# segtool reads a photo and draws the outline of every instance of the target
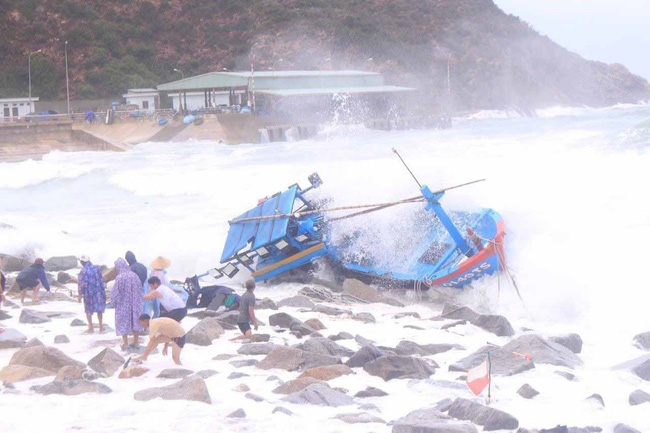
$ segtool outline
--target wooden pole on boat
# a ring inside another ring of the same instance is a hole
[[[418,185],[419,188],[422,189],[422,186],[418,180],[405,162],[401,156],[395,148],[392,148],[392,150],[399,158],[405,167],[411,175]]]

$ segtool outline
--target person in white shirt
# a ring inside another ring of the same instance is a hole
[[[164,311],[161,311],[160,317],[165,317],[170,318],[180,323],[183,318],[187,315],[187,310],[185,302],[170,288],[162,284],[159,278],[154,276],[148,279],[148,282],[150,290],[148,294],[143,297],[144,301],[156,298],[159,300],[161,306]]]

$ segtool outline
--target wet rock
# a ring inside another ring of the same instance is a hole
[[[338,334],[334,335],[330,335],[328,338],[333,341],[336,341],[350,339],[354,339],[354,336],[346,332],[339,332]]]
[[[252,343],[269,342],[270,340],[270,335],[268,334],[253,334],[250,339],[251,344]]]
[[[19,318],[19,323],[26,324],[37,324],[51,322],[50,318],[44,314],[40,312],[28,309],[23,309]]]
[[[69,357],[59,350],[55,348],[51,347],[36,346],[34,347],[24,348],[15,353],[10,360],[9,365],[20,365],[40,368],[51,372],[55,374],[63,367],[67,365],[75,365],[84,366],[84,364]]]
[[[460,307],[450,304],[446,304],[440,317],[447,319],[460,320],[465,320],[470,323],[498,336],[510,336],[514,335],[514,330],[509,322],[505,317],[496,315],[485,315],[479,314],[467,307]]]
[[[358,367],[362,367],[369,362],[373,361],[381,357],[390,354],[383,350],[382,350],[371,344],[369,344],[364,346],[358,351],[351,356],[345,364],[352,368]]]
[[[242,355],[267,355],[277,346],[273,343],[251,343],[247,344],[244,344],[238,348],[237,352]]]
[[[299,338],[301,338],[305,336],[311,335],[317,332],[317,331],[305,323],[295,323],[291,325],[290,329],[292,334]]]
[[[424,356],[429,356],[448,351],[452,349],[465,349],[462,346],[454,344],[430,344],[422,345],[402,339],[395,349],[395,352],[400,355],[407,356],[415,355]]]
[[[510,352],[527,353],[531,355],[534,362],[538,364],[548,364],[567,367],[574,368],[583,364],[582,360],[570,350],[563,346],[545,339],[537,335],[531,334],[527,334],[519,337],[504,346],[503,349]]]
[[[587,397],[586,401],[590,401],[596,404],[601,407],[605,407],[605,405],[603,397],[599,394],[592,394],[591,396]]]
[[[245,394],[245,398],[250,399],[256,402],[261,402],[265,399],[260,396],[249,392]]]
[[[395,355],[387,355],[367,363],[362,367],[365,371],[372,375],[380,377],[386,381],[394,379],[426,379],[435,373],[436,364],[433,365],[419,358]]]
[[[83,374],[86,369],[81,366],[63,366],[57,373],[53,381],[76,380],[83,379]]]
[[[244,410],[240,408],[226,416],[226,418],[246,418],[246,414]]]
[[[69,282],[73,279],[71,275],[65,272],[61,271],[57,273],[57,277],[56,278],[57,282],[62,283],[60,284],[65,284]]]
[[[573,333],[567,334],[558,336],[550,337],[549,340],[565,347],[572,351],[573,353],[577,354],[581,353],[583,342],[579,334]]]
[[[295,347],[302,350],[320,354],[341,357],[348,357],[353,355],[354,351],[340,345],[324,337],[320,337],[316,338],[311,338]]]
[[[406,416],[393,422],[392,433],[478,433],[476,427],[470,423],[456,420],[445,414],[440,412],[434,408],[427,408],[414,411]]]
[[[170,369],[164,369],[158,374],[157,378],[172,379],[181,379],[195,373],[191,370],[182,368],[172,368]]]
[[[0,320],[7,320],[12,318],[13,317],[4,311],[0,309]]]
[[[389,394],[380,389],[372,387],[367,387],[366,389],[358,392],[354,395],[354,397],[361,398],[376,397],[380,397],[389,395]]]
[[[291,371],[298,369],[300,365],[304,362],[302,355],[302,350],[283,346],[278,346],[273,348],[266,357],[256,365],[257,368],[267,370],[276,368],[284,370]]]
[[[573,374],[568,372],[560,371],[555,371],[554,373],[570,381],[574,381],[576,380],[576,376]]]
[[[139,391],[134,394],[134,399],[140,401],[146,401],[158,398],[165,400],[184,400],[201,402],[211,404],[211,399],[207,387],[203,379],[196,376],[190,376],[166,387],[151,388]]]
[[[439,411],[440,412],[447,412],[453,403],[453,400],[450,398],[446,398],[437,402],[435,406],[433,408]]]
[[[344,309],[318,304],[311,311],[317,312],[328,315],[334,316],[338,316],[346,314],[351,315],[352,311],[348,309]]]
[[[361,346],[369,345],[373,345],[376,343],[375,342],[360,335],[356,335],[354,338],[357,343]]]
[[[132,366],[128,366],[126,369],[122,370],[118,376],[119,379],[127,379],[135,377],[140,377],[150,370],[142,366],[134,365]]]
[[[224,333],[224,329],[216,318],[206,317],[193,327],[186,335],[186,342],[189,344],[193,344],[203,346],[207,346],[211,345],[213,340],[217,339]]]
[[[219,354],[212,358],[212,360],[218,360],[216,361],[225,360],[229,360],[238,356],[239,355],[229,354]]]
[[[74,319],[70,324],[70,326],[75,327],[88,326],[86,322],[82,320],[78,319]]]
[[[461,398],[457,398],[450,407],[448,413],[451,417],[462,420],[467,420],[484,427],[484,431],[505,430],[512,430],[518,428],[519,424],[518,420],[508,413],[482,405],[473,401]]]
[[[46,345],[37,338],[33,338],[28,341],[25,344],[24,348],[30,347],[34,347],[39,346],[43,347]]]
[[[283,383],[272,391],[274,393],[287,395],[292,394],[306,388],[311,385],[315,383],[323,384],[327,385],[324,381],[317,379],[313,377],[302,377]]]
[[[444,330],[449,329],[456,326],[463,325],[467,323],[467,320],[456,320],[441,326],[441,328],[439,329]]]
[[[303,361],[300,366],[302,370],[313,368],[338,364],[341,364],[341,360],[339,357],[318,353],[311,352],[307,351],[302,351],[302,357]]]
[[[315,306],[314,302],[306,296],[298,295],[292,297],[284,299],[276,303],[279,308],[286,307],[302,308],[311,309]]]
[[[305,324],[317,331],[318,331],[322,330],[327,328],[326,327],[319,319],[314,318],[306,321]]]
[[[282,413],[286,415],[291,416],[293,415],[293,412],[288,409],[284,408],[285,407],[278,406],[273,409],[272,414],[278,413]]]
[[[449,371],[466,372],[470,369],[475,367],[484,362],[489,351],[492,361],[492,374],[499,376],[508,376],[520,373],[534,368],[534,363],[519,357],[513,356],[512,351],[505,350],[496,346],[485,346],[472,354],[450,365]]]
[[[229,380],[233,380],[245,377],[249,377],[249,375],[241,372],[232,372],[228,377]]]
[[[269,298],[264,298],[260,299],[256,299],[255,308],[257,310],[267,309],[276,310],[278,309],[278,307],[274,301]]]
[[[307,369],[298,377],[303,378],[309,377],[323,381],[328,381],[339,377],[345,375],[353,374],[353,372],[348,366],[341,364],[337,364],[335,365],[331,365],[318,367]]]
[[[27,337],[15,329],[5,328],[0,334],[0,349],[21,348],[25,346]]]
[[[56,337],[55,335],[54,342],[56,344],[63,344],[68,343],[70,342],[69,338],[65,335],[57,335]]]
[[[74,380],[54,381],[48,384],[40,386],[33,386],[29,388],[39,394],[46,395],[56,394],[69,396],[90,393],[107,394],[112,392],[111,388],[101,383],[89,381],[81,379]]]
[[[517,392],[520,396],[526,399],[531,399],[539,394],[540,393],[528,384],[525,384],[521,386]]]
[[[630,395],[628,401],[631,406],[633,406],[641,404],[648,402],[650,402],[650,394],[647,393],[641,390],[634,390]]]
[[[78,259],[74,256],[63,256],[61,257],[52,257],[46,260],[44,264],[45,268],[48,272],[63,271],[76,268],[78,265]]]
[[[35,379],[54,375],[54,372],[40,368],[20,365],[9,365],[0,370],[0,380],[12,383]]]
[[[355,320],[360,321],[364,323],[376,323],[376,320],[374,316],[370,313],[365,312],[361,312],[352,316],[352,319]]]
[[[644,380],[649,381],[650,381],[650,359],[649,359],[644,362],[640,364],[632,369],[633,373]]]
[[[10,255],[3,255],[3,264],[2,268],[5,273],[19,272],[31,265],[33,261],[27,258],[23,257],[18,257]],[[9,287],[9,285],[6,286]]]
[[[641,432],[631,427],[621,423],[622,424],[617,424],[614,428],[613,433],[641,433]]]
[[[412,317],[418,319],[420,319],[421,318],[418,312],[402,312],[401,313],[397,313],[393,315],[393,318],[398,319],[404,318],[407,317]]]
[[[637,335],[636,335],[633,340],[634,345],[640,349],[645,350],[650,350],[650,331],[639,334]]]
[[[383,303],[394,306],[403,307],[404,305],[400,302],[381,293],[377,290],[356,279],[346,279],[343,284],[343,290],[345,294],[369,303]]]
[[[302,322],[286,313],[280,312],[282,313],[277,313],[269,316],[269,325],[286,329],[290,329],[292,325],[298,324],[302,324]]]
[[[237,322],[239,316],[239,312],[235,310],[236,311],[227,311],[216,316],[215,318],[223,329],[229,330],[238,329]],[[259,320],[258,319],[258,324],[261,324]]]
[[[249,386],[243,383],[241,383],[232,389],[233,391],[238,392],[246,392],[250,391],[250,390]]]
[[[235,367],[239,368],[244,367],[256,365],[259,361],[255,359],[247,359],[243,360],[239,360],[231,361],[229,363]]]
[[[215,370],[208,369],[204,370],[201,370],[194,375],[203,379],[207,379],[219,373]]]
[[[349,413],[339,414],[333,417],[333,419],[338,419],[348,424],[371,423],[385,423],[385,421],[378,417],[364,412],[357,413]]]
[[[321,406],[339,407],[354,404],[354,400],[350,397],[342,393],[332,389],[325,385],[321,384],[313,384],[298,392],[291,394],[283,399],[289,402],[296,404],[309,404]]]
[[[105,374],[108,377],[112,376],[124,363],[125,359],[120,354],[109,348],[105,348],[88,362],[88,366],[97,372]]]

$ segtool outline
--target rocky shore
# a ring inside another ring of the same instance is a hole
[[[16,291],[9,290],[7,300],[0,311],[0,405],[3,409],[3,431],[38,431],[46,418],[58,420],[49,432],[76,430],[89,431],[159,431],[161,425],[173,431],[234,431],[267,432],[299,428],[315,432],[465,433],[484,431],[576,433],[606,432],[627,433],[650,431],[650,330],[638,334],[628,345],[640,356],[612,368],[603,368],[589,353],[597,341],[584,340],[573,330],[550,335],[532,323],[514,323],[503,316],[479,312],[465,306],[420,301],[381,291],[354,280],[345,280],[343,287],[287,284],[257,288],[257,314],[263,324],[250,342],[239,343],[228,341],[237,334],[236,314],[194,309],[182,324],[188,333],[181,369],[160,354],[153,354],[146,363],[123,365],[133,354],[122,352],[112,327],[102,334],[83,335],[85,323],[83,309],[71,296],[76,293],[77,260],[72,256],[48,259],[45,263],[54,289],[37,305],[18,306]],[[491,398],[475,397],[465,383],[465,372],[483,362],[489,351],[492,362]],[[3,260],[9,286],[25,263],[19,258],[7,257]],[[39,417],[28,417],[23,409],[30,404],[39,407]],[[104,321],[111,327],[114,322],[110,308]]]

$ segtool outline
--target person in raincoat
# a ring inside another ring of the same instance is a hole
[[[129,347],[128,342],[128,335],[133,333],[133,342],[131,347],[139,347],[138,336],[143,330],[139,323],[139,318],[142,311],[142,285],[137,274],[131,271],[125,259],[119,258],[115,263],[117,275],[111,294],[111,300],[115,308],[115,326],[117,335],[122,336],[123,340],[122,349],[126,350]]]
[[[91,263],[90,258],[86,255],[82,255],[79,259],[82,265],[82,269],[78,276],[78,299],[80,303],[83,298],[84,307],[88,324],[88,329],[86,333],[94,333],[92,318],[93,314],[97,314],[99,325],[99,332],[103,333],[104,329],[103,322],[103,314],[105,310],[106,302],[106,298],[105,285],[102,276],[101,268]]]

